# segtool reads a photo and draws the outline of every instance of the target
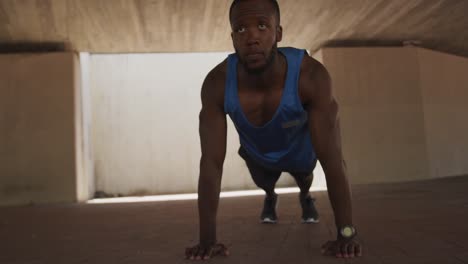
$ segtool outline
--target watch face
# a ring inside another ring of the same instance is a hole
[[[352,236],[353,234],[354,233],[352,228],[350,227],[344,227],[342,230],[342,236],[347,238]]]

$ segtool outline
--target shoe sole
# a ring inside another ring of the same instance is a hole
[[[261,219],[261,223],[266,224],[276,224],[277,222],[277,220],[269,218],[270,217],[265,217],[267,218]],[[275,211],[277,210],[279,202],[279,198],[277,195],[275,207]]]
[[[305,224],[315,224],[320,222],[320,220],[318,219],[311,218],[307,219],[302,219],[302,223]]]
[[[267,218],[263,218],[265,219],[261,219],[261,223],[268,224],[276,224],[277,222],[278,221],[273,219]]]

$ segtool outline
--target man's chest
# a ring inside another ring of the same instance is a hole
[[[271,120],[278,109],[281,103],[282,94],[284,89],[276,87],[273,89],[267,91],[263,91],[248,89],[244,89],[239,86],[238,94],[240,105],[243,112],[246,117],[251,124],[257,126],[261,126],[265,124]]]
[[[238,91],[238,95],[240,106],[244,115],[251,124],[255,126],[262,126],[272,120],[279,109],[281,107],[284,100],[290,100],[293,98],[298,97],[302,104],[300,88],[298,87],[290,87],[290,90],[280,86],[274,87],[268,90],[253,89],[239,86]]]

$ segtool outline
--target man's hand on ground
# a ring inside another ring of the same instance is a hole
[[[335,241],[329,241],[322,246],[322,254],[329,256],[335,256],[338,258],[347,258],[362,257],[362,247],[360,243],[354,238],[352,239],[339,239]]]
[[[223,244],[219,243],[211,246],[203,246],[199,244],[195,246],[187,248],[185,254],[186,259],[195,260],[207,260],[213,257],[218,256],[228,256],[229,252],[226,246]]]

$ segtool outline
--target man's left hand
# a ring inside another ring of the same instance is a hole
[[[335,256],[338,258],[347,258],[362,257],[362,248],[361,244],[357,241],[355,237],[351,239],[347,239],[341,238],[337,240],[333,241],[329,241],[322,246],[322,254],[329,256]]]

